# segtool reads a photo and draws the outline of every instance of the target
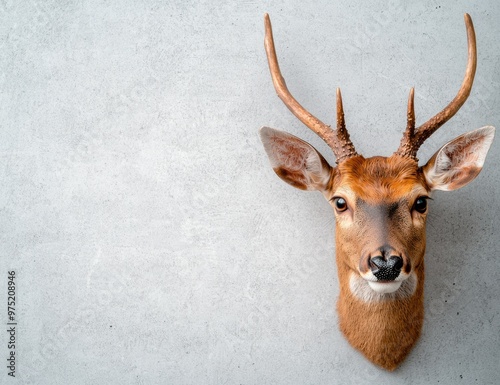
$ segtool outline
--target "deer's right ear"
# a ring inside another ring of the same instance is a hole
[[[331,175],[332,168],[319,152],[312,146],[308,143],[291,134],[282,131],[267,127],[262,127],[260,130],[261,139],[272,166],[277,175],[286,182],[297,188],[304,190],[316,190],[323,191],[327,188]]]

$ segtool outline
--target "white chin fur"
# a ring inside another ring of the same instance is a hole
[[[369,281],[368,282],[369,286],[376,292],[380,294],[392,293],[396,291],[400,288],[402,281],[383,282]]]
[[[364,302],[369,303],[392,300],[404,299],[410,297],[414,294],[417,287],[417,278],[414,272],[402,278],[402,273],[394,282],[378,282],[374,280],[367,279],[354,272],[351,272],[349,284],[351,293],[357,298]]]

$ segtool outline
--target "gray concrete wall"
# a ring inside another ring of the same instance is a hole
[[[500,1],[282,1],[277,2],[144,1],[0,2],[0,322],[7,331],[7,274],[16,272],[16,379],[7,376],[8,332],[0,332],[0,384],[498,384],[500,334],[499,257],[498,252],[500,161],[499,141],[494,142],[482,173],[471,185],[453,193],[436,193],[428,223],[426,315],[422,338],[405,363],[394,374],[379,370],[354,351],[339,333],[334,305],[338,292],[334,254],[334,215],[319,193],[304,193],[283,183],[272,172],[256,131],[263,125],[284,129],[311,142],[333,163],[328,147],[294,118],[276,96],[271,83],[263,47],[263,13],[271,13],[283,74],[296,97],[323,121],[334,122],[334,88],[342,86],[347,123],[354,143],[364,155],[389,155],[397,148],[405,123],[406,98],[411,85],[416,87],[417,123],[426,120],[452,99],[462,80],[467,55],[463,12],[472,14],[478,39],[479,61],[475,86],[465,107],[421,148],[420,157],[425,162],[443,143],[470,129],[499,124],[500,80]]]

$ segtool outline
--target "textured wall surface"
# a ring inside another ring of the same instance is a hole
[[[478,71],[471,97],[462,110],[424,145],[418,155],[423,163],[445,142],[471,129],[500,123],[500,55],[498,47],[500,5],[498,1],[303,1],[70,1],[0,1],[0,363],[0,384],[498,384],[500,359],[499,234],[500,141],[494,141],[482,173],[472,184],[456,192],[435,194],[428,222],[425,297],[426,317],[422,338],[403,365],[393,374],[378,369],[351,348],[339,332],[334,304],[339,293],[334,260],[334,216],[321,194],[298,191],[279,180],[270,167],[257,134],[262,125],[284,129],[312,143],[333,163],[330,149],[291,115],[274,93],[263,47],[263,13],[270,12],[283,73],[295,97],[325,122],[334,123],[335,87],[342,87],[347,124],[354,144],[366,156],[390,154],[397,148],[404,127],[408,89],[415,85],[417,124],[429,118],[453,98],[461,83],[466,61],[466,42],[463,12],[472,14],[478,40]],[[8,271],[16,272],[16,378],[8,377],[7,289]]]

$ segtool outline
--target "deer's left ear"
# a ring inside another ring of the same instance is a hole
[[[487,154],[494,137],[495,128],[491,126],[486,126],[462,135],[449,142],[439,149],[423,168],[423,172],[427,183],[431,190],[438,190],[451,191],[463,187],[473,180],[478,175],[482,168]]]

